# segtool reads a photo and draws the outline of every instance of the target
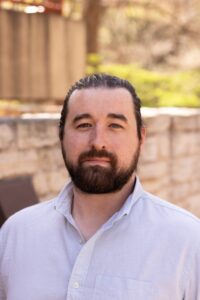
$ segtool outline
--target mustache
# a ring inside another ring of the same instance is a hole
[[[98,150],[94,148],[91,149],[91,150],[81,153],[79,157],[79,162],[81,163],[86,159],[95,157],[96,158],[100,158],[102,157],[109,158],[109,159],[111,162],[111,164],[115,164],[116,162],[116,157],[113,153],[109,152],[104,149],[100,150]]]

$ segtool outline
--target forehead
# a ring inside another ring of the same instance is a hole
[[[105,88],[99,87],[97,88],[90,88],[78,90],[75,90],[72,94],[69,99],[68,106],[68,116],[77,114],[82,113],[89,113],[92,115],[96,115],[98,114],[105,115],[109,113],[123,113],[127,115],[125,116],[131,115],[129,116],[134,116],[134,106],[132,96],[128,90],[124,88]]]

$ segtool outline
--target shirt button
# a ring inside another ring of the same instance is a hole
[[[80,287],[79,283],[78,282],[74,282],[73,285],[74,288],[77,289]]]

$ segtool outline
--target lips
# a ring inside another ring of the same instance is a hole
[[[93,164],[93,165],[95,164],[102,165],[106,165],[110,164],[110,159],[105,157],[87,157],[89,158],[85,158],[82,162],[84,163]]]

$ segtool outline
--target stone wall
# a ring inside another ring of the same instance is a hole
[[[143,109],[144,120],[147,128],[147,136],[146,143],[141,156],[138,173],[145,188],[149,191],[187,209],[200,217],[200,110],[176,109]],[[58,114],[50,115],[46,114],[41,116],[23,116],[20,118],[4,118],[0,119],[0,179],[10,178],[23,175],[27,175],[31,176],[36,191],[40,200],[42,201],[50,198],[57,194],[67,179],[67,174],[63,162],[58,137]]]
[[[190,109],[168,109],[150,109],[144,110],[145,120],[147,128],[147,140],[141,157],[139,174],[146,189],[151,192],[170,201],[191,211],[200,217],[200,110]]]

